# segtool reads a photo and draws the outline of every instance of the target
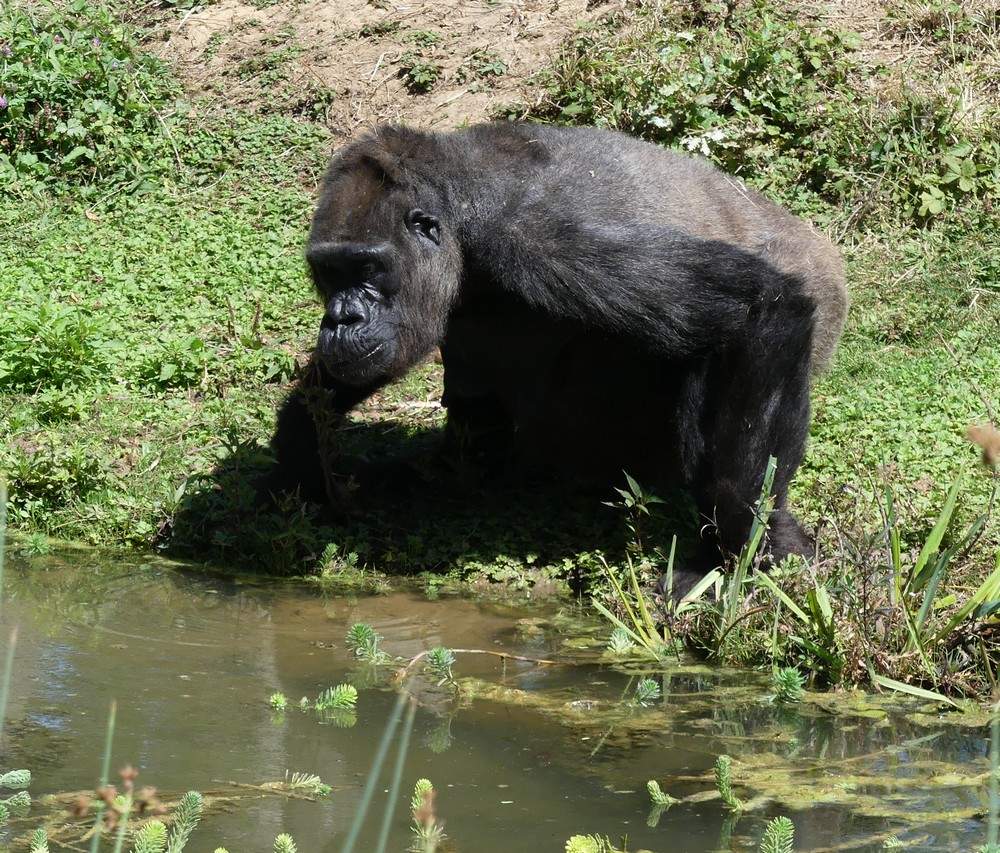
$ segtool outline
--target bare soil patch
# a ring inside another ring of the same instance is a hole
[[[523,99],[527,80],[544,65],[560,43],[582,22],[610,7],[585,0],[453,0],[449,2],[376,3],[365,0],[315,0],[311,2],[283,2],[262,8],[240,0],[224,0],[161,25],[159,54],[175,68],[190,93],[261,111],[292,111],[326,122],[336,135],[350,135],[359,128],[388,120],[444,129],[487,118],[506,104]],[[421,93],[405,75],[416,64],[434,78]]]

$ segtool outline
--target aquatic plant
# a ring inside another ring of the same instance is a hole
[[[657,806],[669,806],[680,801],[662,791],[658,782],[654,780],[649,780],[646,784],[647,791],[653,804]]]
[[[39,828],[32,833],[29,843],[29,853],[49,853],[48,839],[45,829]]]
[[[616,626],[612,631],[607,646],[607,650],[610,654],[618,656],[625,656],[632,652],[636,646],[624,628]]]
[[[742,810],[743,804],[734,794],[732,790],[732,779],[731,775],[732,765],[731,758],[727,755],[719,755],[715,763],[714,770],[717,789],[724,804],[729,810],[737,812]]]
[[[277,836],[274,841],[273,848],[274,853],[297,853],[297,848],[292,836],[286,833],[282,833]]]
[[[355,709],[358,696],[358,690],[351,684],[340,684],[335,687],[328,688],[319,694],[314,704],[315,710],[323,712],[328,711],[343,711]]]
[[[377,633],[371,625],[359,622],[352,625],[348,631],[345,640],[347,646],[357,658],[372,664],[382,664],[388,662],[389,656],[379,647],[383,638]]]
[[[277,711],[284,711],[288,705],[288,699],[282,692],[273,692],[267,701],[271,708]]]
[[[166,853],[182,853],[185,846],[191,834],[198,824],[201,818],[203,809],[203,797],[199,792],[189,791],[181,799],[175,811],[166,849]]]
[[[796,667],[775,668],[772,674],[772,681],[771,686],[773,694],[773,701],[779,704],[790,704],[800,702],[804,695],[805,677]]]
[[[7,823],[11,816],[24,816],[30,808],[31,802],[30,794],[25,790],[31,783],[31,773],[27,770],[15,770],[0,774],[0,788],[17,792],[0,801],[0,827]]]
[[[792,853],[794,838],[794,826],[791,820],[783,816],[779,816],[770,821],[765,830],[759,849],[760,853]]]
[[[29,770],[15,770],[0,774],[0,788],[15,790],[21,790],[25,789],[30,785],[31,779],[31,774]]]
[[[141,827],[135,834],[133,842],[133,853],[165,853],[168,837],[167,828],[163,822],[154,820]]]
[[[594,835],[579,835],[571,837],[566,843],[565,853],[619,853],[608,838]]]
[[[662,692],[659,683],[651,678],[643,678],[638,683],[636,687],[633,699],[634,704],[639,705],[644,705],[657,700],[662,697]]]
[[[435,802],[436,792],[430,780],[421,777],[415,784],[410,804],[413,821],[412,829],[413,833],[413,842],[409,849],[413,853],[434,853],[446,837],[443,831],[443,826],[438,822],[435,809]]]
[[[301,791],[308,794],[316,796],[328,796],[332,790],[331,786],[324,783],[318,775],[306,773],[296,772],[290,773],[286,770],[285,780],[285,784],[290,790]]]
[[[445,647],[436,647],[428,652],[425,662],[424,668],[432,677],[438,679],[438,686],[454,680],[452,669],[456,659],[453,651]]]

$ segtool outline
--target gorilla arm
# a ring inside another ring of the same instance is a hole
[[[334,435],[349,411],[376,392],[388,380],[383,380],[365,387],[350,386],[329,376],[315,358],[309,365],[305,374],[279,410],[275,431],[270,442],[277,464],[264,483],[264,490],[272,494],[297,491],[302,499],[318,503],[327,502],[333,506],[344,506],[347,501],[343,484],[335,477],[333,465],[336,455]]]

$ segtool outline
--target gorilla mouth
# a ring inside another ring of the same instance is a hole
[[[381,342],[362,356],[335,361],[328,362],[330,367],[338,367],[358,365],[370,359],[384,348],[386,342]]]

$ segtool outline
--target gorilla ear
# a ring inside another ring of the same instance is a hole
[[[439,246],[441,241],[440,222],[436,217],[418,208],[414,208],[406,215],[406,225],[409,230],[423,238],[430,241]]]

